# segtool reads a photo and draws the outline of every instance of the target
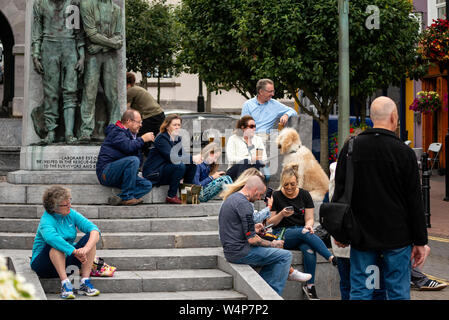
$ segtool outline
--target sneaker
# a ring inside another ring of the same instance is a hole
[[[303,273],[295,269],[294,269],[292,273],[289,274],[288,279],[288,280],[293,281],[305,282],[311,279],[312,275],[308,273]]]
[[[180,200],[177,196],[173,196],[175,197],[166,197],[166,203],[173,204],[182,204],[181,198]]]
[[[71,282],[64,282],[61,287],[61,292],[60,297],[64,299],[75,299],[75,296],[73,292],[73,288]]]
[[[425,284],[419,287],[418,286],[418,290],[423,291],[438,291],[443,289],[448,286],[447,285],[447,284],[439,282],[439,281],[429,279]]]
[[[100,293],[100,291],[94,288],[90,281],[90,279],[85,280],[83,284],[82,282],[78,291],[79,294],[83,294],[89,296],[98,296]]]
[[[122,203],[122,199],[118,196],[114,195],[116,196],[112,196],[108,198],[108,204],[113,206],[117,206],[121,204]]]
[[[320,300],[317,295],[316,292],[314,284],[310,289],[306,286],[308,285],[304,285],[303,288],[304,294],[307,300]]]

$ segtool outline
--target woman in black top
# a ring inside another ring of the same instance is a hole
[[[312,277],[303,288],[308,299],[318,299],[314,284],[314,280],[316,265],[316,251],[327,260],[335,265],[337,261],[320,238],[314,234],[313,226],[314,222],[314,203],[308,191],[298,187],[298,165],[293,164],[284,167],[281,176],[281,188],[273,193],[273,202],[271,216],[266,223],[270,224],[274,224],[273,232],[284,240],[284,249],[291,250],[301,250],[303,254],[304,266],[304,271],[313,275]]]

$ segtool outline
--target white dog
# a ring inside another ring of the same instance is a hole
[[[329,178],[320,165],[310,150],[302,144],[298,132],[292,128],[285,128],[280,133],[277,139],[277,143],[280,153],[284,155],[283,166],[295,163],[298,165],[298,172],[299,176],[298,187],[309,191],[313,200],[316,201],[322,201],[329,188]]]

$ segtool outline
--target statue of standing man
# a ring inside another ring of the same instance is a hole
[[[117,86],[117,79],[118,75],[117,68],[116,51],[123,46],[122,13],[121,8],[110,0],[81,0],[81,18],[86,38],[86,45],[87,51],[84,78],[84,85],[81,106],[80,108],[81,114],[80,142],[89,142],[95,127],[95,104],[98,88],[98,84],[101,82],[104,92],[109,119],[109,123],[113,123],[121,117]]]
[[[46,136],[41,143],[48,144],[55,142],[55,130],[58,126],[60,93],[62,93],[64,122],[65,128],[65,140],[69,145],[77,141],[74,135],[75,109],[77,105],[77,72],[82,73],[84,68],[84,43],[82,33],[79,27],[71,27],[67,22],[73,12],[79,5],[79,0],[35,0],[33,7],[32,46],[32,57],[35,70],[43,76],[43,87],[44,93],[43,114]]]

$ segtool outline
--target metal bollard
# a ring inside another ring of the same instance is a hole
[[[430,172],[428,166],[428,155],[427,153],[423,153],[421,157],[422,180],[422,193],[424,209],[426,220],[427,228],[431,228],[430,217],[431,216],[430,209]]]

